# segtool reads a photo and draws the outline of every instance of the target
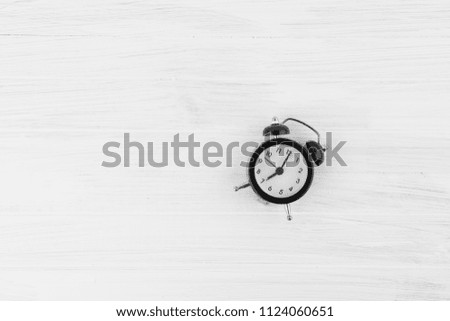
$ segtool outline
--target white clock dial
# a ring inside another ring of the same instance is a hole
[[[264,149],[260,154],[258,158],[254,169],[256,182],[262,191],[268,195],[275,198],[287,198],[293,196],[301,190],[307,181],[308,175],[308,167],[301,151],[292,146],[284,144],[277,144]]]

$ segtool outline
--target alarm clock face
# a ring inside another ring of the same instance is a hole
[[[256,193],[269,202],[280,204],[286,204],[297,200],[305,194],[311,185],[313,176],[313,166],[308,158],[308,154],[305,147],[296,142],[288,139],[279,138],[267,141],[260,145],[253,155],[249,165],[249,175],[251,184]]]

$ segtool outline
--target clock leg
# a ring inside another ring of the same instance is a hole
[[[239,186],[236,186],[234,187],[235,191],[240,191],[238,190],[243,189],[250,186],[250,183],[245,183]]]
[[[285,204],[285,208],[287,216],[287,218],[290,222],[292,220],[291,211],[291,209],[290,204]]]

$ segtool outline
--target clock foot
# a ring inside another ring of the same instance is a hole
[[[290,222],[292,220],[291,209],[290,204],[285,204],[285,209],[287,214],[287,218]]]
[[[250,186],[250,183],[245,183],[239,186],[235,186],[234,189],[236,191],[240,191],[238,190],[243,189]]]

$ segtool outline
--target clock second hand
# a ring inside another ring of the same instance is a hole
[[[265,181],[267,181],[272,178],[283,173],[283,168],[285,165],[292,152],[293,151],[289,151],[286,158],[285,159],[283,163],[280,167],[276,169],[275,173],[274,173],[267,177]]]
[[[276,171],[275,173],[274,173],[266,178],[266,182],[267,181],[277,175],[278,175]]]

